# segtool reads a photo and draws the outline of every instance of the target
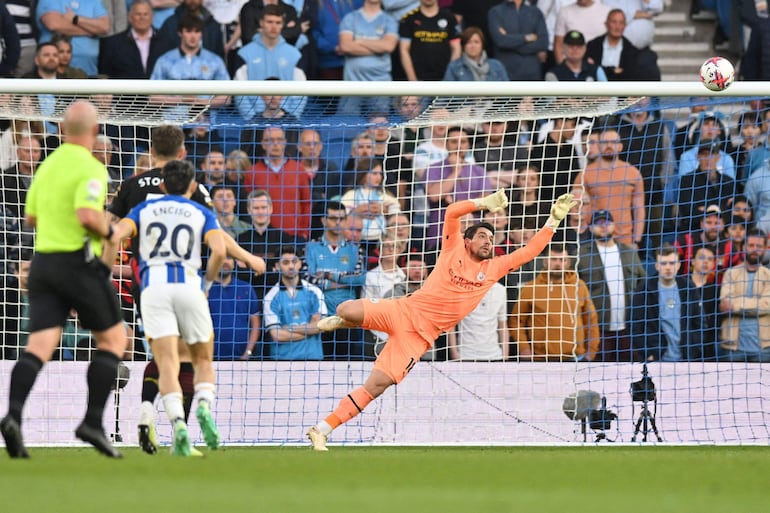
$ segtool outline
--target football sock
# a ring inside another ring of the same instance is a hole
[[[12,371],[9,395],[9,409],[8,414],[21,426],[21,420],[22,410],[27,398],[39,372],[44,363],[36,356],[30,353],[25,352],[16,363]]]
[[[158,386],[159,372],[158,368],[154,360],[151,360],[146,366],[144,370],[143,381],[141,393],[141,399],[143,403],[148,402],[153,403],[159,392]]]
[[[168,417],[172,424],[179,420],[183,420],[184,412],[182,402],[182,394],[178,392],[172,392],[162,396],[162,400]]]
[[[112,387],[115,383],[119,361],[119,358],[114,354],[110,352],[102,350],[97,350],[94,355],[87,371],[88,395],[88,405],[85,420],[86,425],[103,430],[102,421],[104,408],[108,397]]]
[[[151,424],[154,420],[155,414],[155,410],[153,402],[143,401],[140,406],[139,425],[147,425]]]
[[[322,433],[327,436],[329,436],[331,432],[332,432],[334,428],[325,420],[320,422],[315,426],[315,427]],[[335,416],[335,419],[338,423],[338,418],[337,420]]]
[[[189,417],[193,400],[194,390],[194,369],[191,362],[180,362],[179,382],[182,388],[183,398],[183,404],[185,416],[185,421],[187,421]]]
[[[365,409],[365,407],[375,398],[363,387],[359,387],[342,399],[336,409],[325,419],[325,423],[332,429],[333,429],[355,417]],[[323,432],[324,426],[319,425],[318,428]]]
[[[182,387],[183,397],[184,417],[185,421],[189,418],[194,390],[193,380],[194,378],[194,369],[191,362],[180,362],[179,381]],[[154,360],[148,363],[144,370],[144,375],[141,394],[142,404],[148,403],[152,406],[159,392],[158,386],[159,372],[158,368]],[[154,414],[152,414],[148,417],[140,416],[140,424],[146,424],[150,422]]]
[[[193,403],[197,405],[202,401],[206,402],[210,409],[212,408],[215,397],[215,385],[212,383],[203,382],[195,384],[195,393],[193,399]]]

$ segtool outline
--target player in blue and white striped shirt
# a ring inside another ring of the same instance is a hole
[[[141,291],[141,311],[146,336],[151,340],[155,359],[159,369],[159,388],[167,414],[174,427],[174,444],[172,450],[175,455],[190,456],[192,452],[183,409],[182,390],[178,380],[179,362],[178,345],[180,338],[188,343],[195,372],[195,393],[192,404],[197,405],[196,414],[208,446],[215,450],[220,444],[219,436],[210,411],[215,395],[215,372],[213,368],[213,327],[206,294],[220,270],[226,254],[225,238],[214,213],[189,199],[196,186],[193,166],[186,161],[171,161],[164,166],[161,173],[163,181],[161,187],[169,195],[145,201],[136,206],[118,224],[115,231],[120,240],[133,235],[139,238],[138,256]],[[201,253],[204,240],[210,250],[205,276],[201,276]]]

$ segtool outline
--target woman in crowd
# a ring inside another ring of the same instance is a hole
[[[502,63],[496,59],[488,58],[485,49],[485,40],[482,30],[477,27],[467,27],[461,34],[461,43],[463,52],[460,58],[449,63],[444,76],[444,81],[509,81],[508,74]]]
[[[349,190],[342,196],[341,201],[348,211],[348,215],[354,214],[363,220],[362,242],[378,242],[386,230],[386,223],[385,216],[400,212],[399,202],[389,193],[385,191],[383,180],[383,165],[378,159],[364,158],[358,161],[356,168],[356,183],[355,188]]]

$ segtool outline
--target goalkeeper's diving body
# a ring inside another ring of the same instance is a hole
[[[496,192],[482,198],[457,202],[447,207],[442,236],[442,249],[435,267],[421,288],[409,296],[392,299],[362,299],[346,301],[337,307],[337,315],[320,320],[318,326],[323,332],[342,328],[359,327],[387,332],[389,337],[365,383],[342,399],[336,409],[324,420],[309,429],[307,433],[314,450],[325,451],[328,438],[333,430],[362,412],[367,405],[392,385],[402,381],[424,353],[431,349],[434,340],[442,333],[452,328],[479,304],[487,291],[503,276],[535,258],[550,242],[557,227],[576,203],[570,193],[559,197],[551,208],[551,215],[543,227],[526,246],[504,256],[494,257],[493,237],[495,228],[483,221],[470,226],[463,235],[460,231],[460,217],[478,210],[501,211],[507,208],[507,198],[502,188]]]

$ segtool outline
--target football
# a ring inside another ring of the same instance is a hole
[[[705,61],[700,68],[700,79],[704,86],[710,90],[715,91],[723,91],[733,83],[735,76],[735,72],[734,67],[730,61],[722,57],[712,57]]]

